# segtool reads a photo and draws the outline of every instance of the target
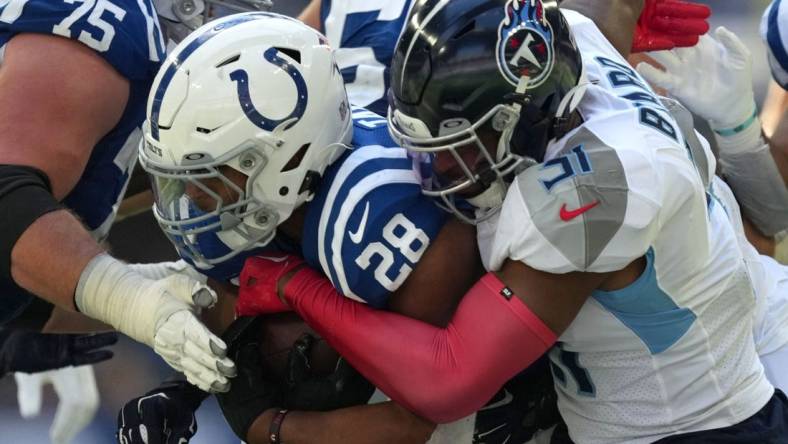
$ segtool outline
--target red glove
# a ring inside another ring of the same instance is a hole
[[[632,47],[632,52],[667,50],[677,47],[687,47],[696,45],[700,36],[706,33],[709,29],[709,25],[706,19],[710,16],[711,10],[708,6],[700,4],[675,0],[645,0],[645,6],[638,20]]]
[[[291,271],[303,265],[304,260],[296,256],[284,255],[280,257],[251,257],[247,259],[240,275],[240,287],[235,309],[237,316],[253,316],[262,314],[283,312],[292,310],[289,306],[282,302],[278,296],[278,283],[280,279]]]

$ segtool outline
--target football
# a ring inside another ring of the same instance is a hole
[[[284,378],[287,368],[289,352],[295,342],[305,333],[309,333],[316,337],[310,355],[310,363],[314,373],[320,375],[329,373],[333,371],[340,355],[312,330],[299,316],[292,312],[269,314],[265,315],[259,335],[260,349],[264,362],[272,373],[278,379]]]

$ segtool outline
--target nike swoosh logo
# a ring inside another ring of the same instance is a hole
[[[504,389],[504,397],[500,400],[493,403],[486,405],[478,411],[483,411],[497,408],[508,404],[512,402],[514,397],[507,389]]]
[[[360,244],[363,238],[364,233],[366,226],[369,210],[369,202],[366,202],[365,209],[360,223],[355,233],[348,231],[349,236],[352,242],[356,244]]]
[[[563,204],[560,210],[560,214],[559,215],[562,221],[568,222],[598,205],[600,203],[598,200],[589,204],[573,210],[567,210],[566,205],[567,204]]]
[[[477,437],[479,438],[483,438],[490,434],[495,432],[499,430],[507,425],[508,424],[504,423],[486,432],[478,434]],[[508,442],[508,438],[507,436],[507,440]]]

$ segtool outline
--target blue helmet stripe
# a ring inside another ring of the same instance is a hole
[[[222,21],[213,26],[206,29],[196,38],[180,51],[167,67],[155,92],[151,106],[150,119],[151,134],[154,140],[159,140],[159,119],[163,98],[169,85],[178,69],[186,60],[193,53],[201,46],[224,30],[234,26],[255,20],[261,17],[280,17],[279,15],[262,12],[256,12],[241,15],[233,18],[226,21]]]

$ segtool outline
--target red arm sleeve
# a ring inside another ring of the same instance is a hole
[[[488,273],[464,296],[452,320],[446,328],[440,328],[394,313],[374,309],[344,297],[334,289],[329,280],[313,270],[305,268],[298,271],[285,286],[285,297],[295,311],[357,369],[391,398],[415,413],[434,422],[445,423],[464,417],[482,407],[506,381],[540,357],[556,340],[555,334],[493,274]],[[242,293],[256,291],[254,286],[241,286],[241,297],[251,297]],[[253,270],[255,261],[245,265]]]

